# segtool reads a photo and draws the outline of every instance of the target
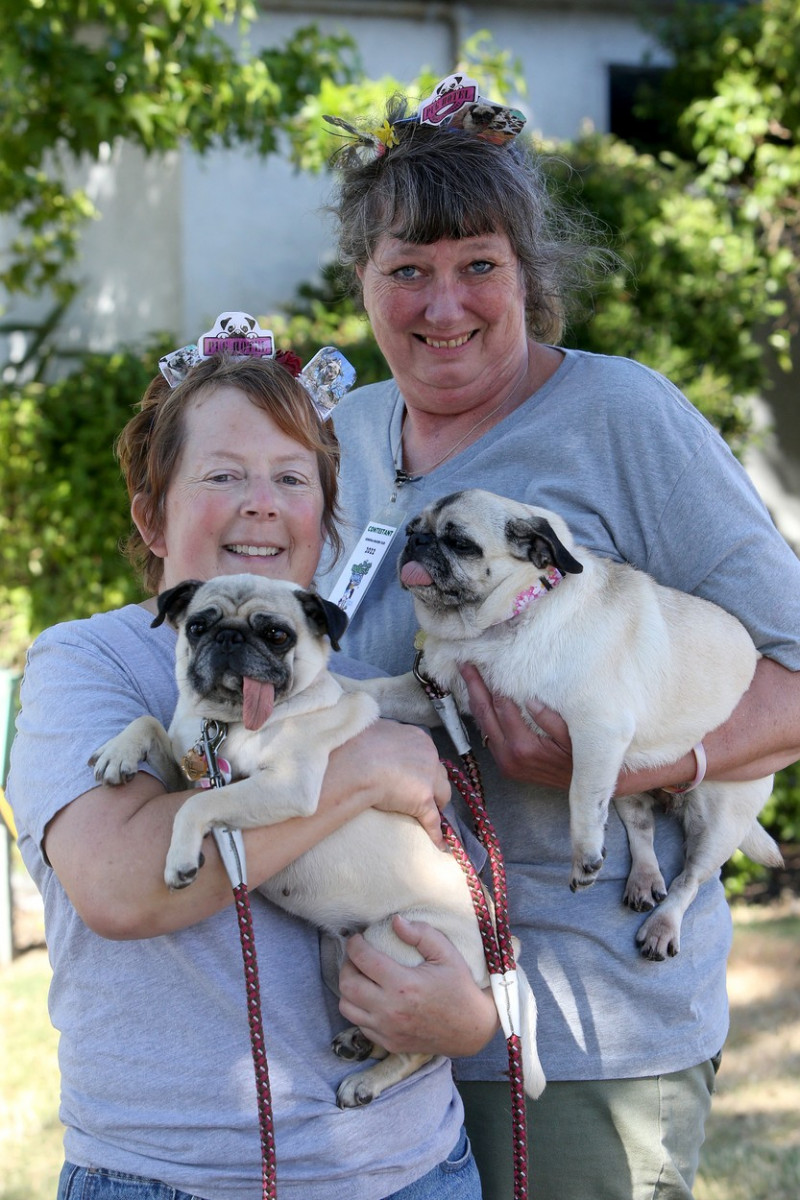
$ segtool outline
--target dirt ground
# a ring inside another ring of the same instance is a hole
[[[766,904],[734,904],[734,944],[728,968],[728,986],[731,1005],[731,1031],[724,1050],[695,1200],[796,1200],[800,1195],[800,897],[793,890]]]

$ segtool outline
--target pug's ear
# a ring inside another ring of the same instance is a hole
[[[201,581],[195,580],[188,580],[182,582],[174,587],[160,593],[157,598],[158,614],[151,623],[151,629],[160,626],[165,620],[169,620],[170,624],[176,625],[180,617],[186,610],[193,597],[201,585]]]
[[[553,564],[563,574],[582,573],[583,569],[582,565],[561,542],[549,522],[541,517],[535,516],[528,519],[522,518],[512,518],[507,521],[505,529],[506,539],[517,557],[527,558],[538,569],[544,569]]]
[[[295,594],[301,603],[304,613],[312,628],[320,635],[327,634],[332,647],[336,652],[340,650],[339,640],[346,630],[348,623],[348,618],[344,611],[336,605],[312,592],[297,590]]]

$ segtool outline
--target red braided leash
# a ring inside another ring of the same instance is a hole
[[[213,835],[233,890],[242,951],[252,1058],[254,1066],[262,1161],[262,1200],[277,1200],[275,1143],[270,1086],[263,1028],[260,989],[252,913],[246,879],[246,867],[243,838],[240,831],[218,827],[213,829]],[[220,722],[205,719],[202,723],[200,739],[195,749],[205,762],[209,786],[216,788],[225,786],[225,778],[219,766],[218,751],[227,734],[227,726]]]
[[[235,904],[239,928],[245,979],[252,1056],[255,1073],[262,1158],[262,1200],[276,1200],[276,1158],[270,1087],[263,1029],[259,980],[251,910],[248,890],[245,883],[240,883],[234,890]]]
[[[478,766],[470,751],[464,758],[470,778],[448,761],[443,761],[449,777],[465,801],[473,818],[476,834],[487,851],[489,859],[495,908],[495,918],[493,923],[484,893],[476,872],[456,835],[443,818],[443,826],[446,839],[466,875],[481,933],[489,974],[501,977],[514,970],[516,966],[508,917],[505,868],[497,836],[486,811]],[[520,1034],[513,1032],[506,1038],[511,1098],[512,1144],[514,1171],[514,1200],[528,1200],[527,1115],[523,1080],[522,1049]]]
[[[506,873],[500,844],[487,812],[480,770],[451,694],[446,693],[421,672],[423,652],[419,649],[413,668],[414,675],[438,713],[464,764],[464,773],[447,760],[442,760],[449,776],[470,810],[476,834],[488,853],[496,918],[492,921],[478,877],[455,834],[443,819],[446,839],[466,874],[481,932],[486,960],[490,972],[502,988],[506,976],[516,968],[512,937],[508,918]],[[514,1166],[514,1200],[528,1200],[527,1116],[524,1089],[521,1038],[513,1028],[506,1038],[511,1093],[513,1162]]]

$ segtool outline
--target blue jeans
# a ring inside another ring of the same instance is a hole
[[[119,1173],[99,1168],[83,1168],[65,1161],[61,1171],[56,1200],[201,1200],[201,1198],[151,1179],[123,1173]]]
[[[66,1162],[62,1168],[56,1200],[201,1200],[201,1198],[151,1179],[94,1168],[84,1168]],[[459,1141],[447,1158],[422,1177],[406,1187],[391,1194],[384,1200],[481,1200],[481,1190],[477,1169],[465,1131],[463,1129]]]
[[[385,1200],[481,1200],[482,1192],[477,1167],[465,1129],[463,1128],[458,1142],[446,1159],[421,1178],[399,1191],[393,1193]]]

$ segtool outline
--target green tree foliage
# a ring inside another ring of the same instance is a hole
[[[753,228],[738,228],[725,208],[696,186],[689,166],[672,156],[652,157],[610,137],[587,134],[551,162],[553,181],[568,201],[582,204],[605,225],[609,242],[620,258],[620,269],[612,273],[594,298],[590,313],[568,331],[567,344],[636,358],[671,378],[737,450],[747,438],[751,419],[744,397],[765,384],[764,348],[755,336],[767,313],[780,311],[771,295],[769,277]]]
[[[313,26],[298,31],[284,44],[249,53],[245,36],[257,7],[245,0],[0,0],[0,215],[13,220],[13,234],[0,253],[0,284],[7,292],[43,295],[53,300],[50,316],[27,330],[28,350],[23,363],[6,364],[0,389],[0,495],[3,575],[0,581],[1,660],[17,664],[24,645],[46,624],[110,606],[138,592],[117,546],[130,527],[125,496],[111,451],[114,439],[152,374],[159,353],[129,350],[110,356],[85,354],[72,361],[70,377],[49,383],[58,323],[77,287],[69,271],[76,258],[81,227],[95,212],[84,193],[71,189],[68,178],[77,161],[99,160],[106,146],[121,138],[150,154],[160,154],[185,144],[202,153],[216,146],[247,145],[263,156],[274,152],[294,116],[323,82],[345,85],[356,72],[356,57],[348,37],[322,37]]]
[[[0,443],[4,448],[0,469],[3,502],[0,508],[0,562],[2,566],[0,594],[0,626],[7,658],[15,659],[33,632],[55,622],[143,598],[120,546],[131,529],[123,482],[111,450],[115,439],[153,375],[153,364],[171,345],[157,343],[139,354],[129,351],[108,355],[86,355],[78,369],[54,384],[31,383],[0,398]]]
[[[0,0],[0,213],[14,217],[18,232],[0,269],[0,283],[9,291],[35,292],[47,286],[62,298],[75,288],[65,269],[75,258],[81,225],[94,211],[85,193],[70,188],[65,179],[71,163],[85,155],[96,160],[103,145],[122,138],[149,153],[164,153],[186,142],[201,153],[214,147],[247,144],[264,156],[277,150],[279,133],[324,81],[346,84],[355,69],[351,41],[342,37],[321,37],[313,26],[298,31],[285,45],[268,48],[256,54],[242,54],[225,27],[244,35],[257,10],[252,0]]]
[[[683,4],[674,18],[658,27],[661,39],[674,56],[674,64],[657,96],[643,99],[648,116],[660,111],[675,131],[674,144],[677,153],[696,170],[695,186],[713,201],[739,234],[751,233],[761,258],[769,295],[762,323],[783,368],[791,370],[790,345],[800,326],[800,203],[800,0],[765,0],[739,7]]]

